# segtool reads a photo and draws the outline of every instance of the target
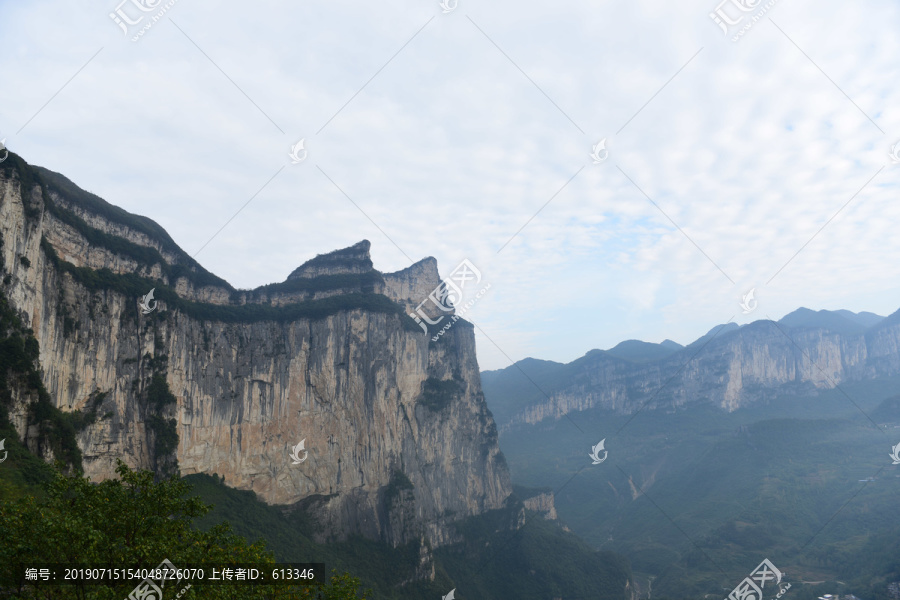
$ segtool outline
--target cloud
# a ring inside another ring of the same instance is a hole
[[[369,238],[377,269],[395,271],[424,256],[435,255],[444,274],[467,257],[491,279],[491,291],[468,314],[499,347],[477,332],[480,366],[495,369],[527,356],[565,361],[628,338],[689,342],[720,321],[780,316],[800,306],[893,312],[900,245],[890,226],[900,215],[895,201],[899,169],[886,154],[900,136],[897,41],[890,26],[900,15],[896,3],[779,3],[736,44],[708,18],[715,4],[699,0],[662,6],[655,2],[534,4],[500,1],[485,5],[464,1],[444,16],[435,3],[315,4],[178,2],[135,44],[108,18],[116,3],[80,7],[53,0],[25,6],[4,6],[0,29],[5,51],[0,57],[0,136],[28,161],[59,171],[110,202],[157,220],[191,254],[201,248],[242,206],[247,205],[197,256],[206,267],[241,288],[279,281],[308,257]],[[758,288],[759,310],[745,317],[737,303],[750,287]],[[300,165],[290,165],[289,148],[303,137],[310,156]],[[611,155],[595,166],[587,154],[605,136]]]

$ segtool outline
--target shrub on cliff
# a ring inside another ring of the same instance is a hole
[[[9,411],[13,404],[14,394],[31,400],[27,407],[28,425],[37,431],[36,446],[40,455],[48,448],[55,459],[62,461],[70,468],[78,472],[82,467],[82,457],[75,438],[76,432],[69,418],[54,405],[49,394],[43,385],[37,363],[40,351],[38,341],[16,313],[4,293],[0,293],[0,439],[8,439],[9,446],[18,446],[18,434],[9,420]]]

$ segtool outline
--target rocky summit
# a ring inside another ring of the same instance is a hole
[[[5,295],[38,340],[43,383],[58,409],[83,416],[77,436],[85,474],[97,481],[114,477],[117,458],[134,467],[166,472],[219,474],[230,487],[253,491],[268,504],[299,505],[316,515],[328,540],[358,534],[395,545],[421,539],[436,547],[454,542],[452,523],[502,506],[512,492],[507,469],[498,446],[497,431],[482,394],[472,326],[460,320],[434,343],[407,314],[441,283],[436,260],[428,257],[395,274],[374,270],[367,241],[307,260],[282,282],[240,291],[199,266],[154,221],[126,212],[81,189],[61,175],[29,165],[13,153],[0,169],[0,227]],[[25,393],[16,396],[10,418],[28,447],[40,451],[40,438],[26,417],[32,398]]]

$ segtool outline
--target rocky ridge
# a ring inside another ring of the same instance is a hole
[[[639,361],[622,359],[607,351],[594,350],[570,364],[541,363],[547,383],[538,377],[538,386],[513,398],[502,397],[502,389],[511,383],[502,371],[483,373],[483,380],[501,431],[505,431],[517,424],[534,424],[549,419],[557,419],[569,413],[597,408],[629,415],[643,408],[674,410],[692,403],[707,403],[729,412],[786,395],[810,397],[845,382],[900,375],[900,315],[900,311],[870,326],[847,329],[811,324],[790,326],[785,323],[761,320],[739,327],[733,324],[715,329],[689,346],[673,351],[661,359]],[[513,376],[521,378],[515,366],[507,370]],[[528,373],[529,363],[519,365]]]
[[[177,463],[182,474],[217,473],[232,487],[252,490],[268,503],[301,505],[318,517],[325,540],[357,533],[395,545],[418,540],[437,547],[454,541],[454,522],[503,506],[511,492],[508,472],[497,443],[497,431],[481,391],[472,326],[461,320],[435,343],[406,314],[441,283],[435,259],[429,257],[397,273],[379,273],[371,264],[368,241],[306,261],[282,283],[238,291],[197,264],[152,221],[115,208],[54,173],[29,166],[13,153],[0,168],[0,266],[3,272],[3,291],[38,338],[43,382],[59,409],[100,415],[77,434],[86,475],[97,481],[114,476],[116,458],[134,467],[159,469]],[[139,300],[155,287],[155,310],[143,315]],[[170,391],[173,401],[151,399],[154,382]],[[169,456],[159,451],[174,432],[178,441]],[[303,439],[306,447],[295,462],[291,450]],[[28,410],[23,398],[12,413]]]

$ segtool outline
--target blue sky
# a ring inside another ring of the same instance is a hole
[[[764,4],[743,12],[735,2],[524,2],[459,3],[445,14],[438,1],[248,3],[177,0],[136,43],[130,37],[164,5],[143,12],[128,2],[70,2],[0,3],[0,138],[28,161],[63,173],[82,187],[130,211],[152,217],[207,268],[241,288],[282,280],[299,264],[315,255],[369,238],[376,269],[392,272],[428,255],[436,257],[445,276],[464,258],[476,265],[491,288],[465,316],[476,323],[479,363],[488,370],[528,356],[566,362],[626,339],[691,341],[718,323],[780,317],[800,306],[886,313],[900,309],[900,205],[896,202],[900,168],[888,154],[900,138],[900,6],[895,2],[777,2],[735,43],[709,17],[717,8],[746,25]],[[118,8],[132,19],[146,15],[127,35],[108,17]],[[605,137],[609,156],[597,165],[589,156],[592,146]],[[738,302],[753,287],[759,306],[745,316]],[[287,152],[302,137],[309,154],[294,165]]]

